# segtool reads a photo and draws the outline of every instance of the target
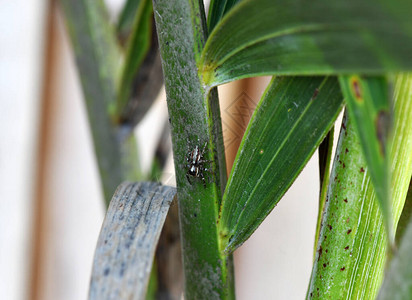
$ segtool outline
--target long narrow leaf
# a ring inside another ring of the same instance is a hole
[[[119,123],[126,124],[131,129],[142,119],[156,97],[163,82],[161,73],[161,65],[158,50],[157,36],[153,32],[153,9],[151,0],[141,0],[135,16],[132,35],[127,43],[126,58],[124,62],[118,90],[117,105],[115,113]]]
[[[106,204],[109,201],[119,183],[127,179],[120,163],[122,155],[119,148],[117,132],[112,123],[109,113],[111,107],[115,104],[116,96],[116,84],[119,74],[119,60],[120,56],[113,29],[110,24],[102,1],[80,0],[60,0],[65,15],[65,19],[72,43],[79,72],[93,136],[95,150],[102,180]]]
[[[348,121],[345,114],[343,121],[333,165],[325,206],[312,275],[308,292],[307,299],[374,299],[382,276],[386,247],[385,234],[382,215],[378,203],[375,198],[367,167],[362,155],[361,148],[352,123]],[[361,276],[367,272],[368,276]]]
[[[219,222],[221,237],[226,251],[232,251],[244,242],[260,224],[278,202],[300,172],[331,127],[342,106],[342,98],[336,78],[310,77],[298,77],[296,78],[276,78],[272,80],[251,120],[243,139],[236,158],[223,199],[223,205]]]
[[[412,1],[406,0],[355,0],[339,1],[317,0],[310,1],[302,0],[244,0],[227,14],[211,34],[203,51],[200,67],[206,85],[214,86],[237,79],[270,74],[297,75],[318,74],[365,73],[382,73],[388,71],[412,69],[412,19],[409,14],[412,9]]]
[[[392,202],[392,208],[394,215],[394,229],[395,229],[401,213],[404,207],[404,200],[407,196],[408,188],[410,185],[412,173],[412,121],[412,73],[398,75],[395,82],[394,105],[393,140],[390,159],[392,174],[391,182]]]
[[[120,40],[126,40],[128,36],[132,30],[135,17],[139,7],[140,3],[143,0],[127,0],[120,14],[117,24],[117,34]]]
[[[382,77],[362,77],[355,75],[350,76],[341,76],[339,79],[344,96],[346,100],[350,118],[352,118],[357,135],[358,133],[362,149],[375,190],[377,198],[381,206],[386,225],[392,241],[393,237],[393,233],[389,230],[391,222],[389,179],[390,181],[388,154],[388,135],[391,128],[390,120],[392,114],[390,105],[387,80]]]
[[[110,299],[144,299],[152,265],[157,243],[170,205],[176,193],[176,188],[161,186],[157,183],[149,183],[125,183],[119,186],[113,197],[106,215],[98,241],[94,259],[89,296],[89,300]]]
[[[115,100],[115,89],[120,69],[119,61],[120,53],[116,43],[113,29],[110,25],[104,5],[101,1],[79,0],[60,0],[66,17],[67,28],[68,28],[76,57],[76,61],[80,72],[82,84],[85,95],[86,101],[99,101],[106,105],[107,110]]]
[[[376,201],[374,191],[358,137],[352,124],[344,121],[332,172],[325,212],[322,221],[322,227],[318,244],[317,255],[313,269],[308,295],[308,299],[375,299],[382,280],[386,257],[387,242],[381,209]],[[412,104],[410,100],[412,95],[412,75],[399,75],[396,81],[394,99],[394,115],[392,145],[390,152],[391,180],[392,217],[391,230],[395,231],[405,200],[412,172]]]

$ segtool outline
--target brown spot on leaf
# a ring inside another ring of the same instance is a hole
[[[319,90],[320,89],[316,88],[313,94],[312,99],[313,100],[318,96]]]
[[[347,147],[345,150],[345,153],[348,153],[349,151]]]
[[[350,234],[352,231],[350,228],[347,232],[347,234]]]
[[[343,267],[339,270],[344,271],[345,269],[345,267]]]
[[[350,81],[351,81],[351,88],[354,95],[357,101],[363,101],[362,94],[362,92],[360,82],[358,78],[354,76],[355,77],[352,77]]]
[[[328,226],[329,230],[332,230],[332,226],[330,224],[326,225]]]
[[[348,250],[349,248],[349,246],[347,246],[343,249]]]
[[[323,266],[325,269],[327,265],[326,264],[325,262],[323,265]]]
[[[346,197],[343,201],[346,203],[348,203],[348,199]]]
[[[323,248],[322,250],[322,246],[320,246],[318,250],[318,262],[322,254]]]
[[[366,172],[365,171],[365,170],[362,166],[360,169],[361,174],[362,173]]]

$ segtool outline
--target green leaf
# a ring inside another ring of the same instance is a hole
[[[86,101],[91,101],[92,97],[101,102],[108,108],[115,101],[116,85],[120,71],[119,59],[120,53],[114,34],[113,29],[109,24],[106,9],[101,1],[79,0],[72,1],[66,0],[60,0],[66,17],[66,23],[72,42],[76,58],[76,62],[79,70]]]
[[[346,123],[345,116],[340,135],[329,187],[325,211],[322,220],[322,224],[315,263],[313,269],[307,298],[324,299],[375,299],[381,283],[387,255],[387,243],[382,213],[375,196],[374,190],[358,136],[352,122]],[[394,232],[403,208],[412,172],[412,107],[412,75],[398,75],[395,82],[393,134],[390,153],[392,214],[391,230]]]
[[[115,105],[116,95],[116,86],[119,76],[119,64],[120,52],[117,46],[113,29],[109,23],[106,11],[102,1],[78,0],[60,0],[61,6],[65,15],[65,20],[72,44],[80,77],[93,137],[94,144],[106,202],[107,204],[119,183],[127,179],[120,163],[122,156],[119,147],[118,131],[113,125],[109,113],[111,107]]]
[[[272,80],[257,108],[249,124],[240,146],[228,183],[223,199],[223,204],[219,223],[222,242],[222,250],[233,251],[248,238],[275,206],[292,183],[330,129],[342,106],[342,98],[336,78],[310,77],[297,77],[295,78],[276,78]]]
[[[368,168],[375,190],[377,198],[380,204],[391,241],[393,240],[393,232],[390,231],[391,226],[390,197],[390,188],[389,184],[390,176],[389,171],[388,150],[389,148],[387,144],[391,125],[392,112],[391,110],[388,92],[388,83],[386,79],[382,77],[362,77],[355,74],[350,76],[341,76],[339,79],[344,96],[346,100],[350,118],[353,120],[354,126],[359,138]]]
[[[395,82],[394,107],[393,142],[391,152],[391,163],[392,175],[391,182],[394,219],[394,225],[396,225],[401,213],[405,212],[407,214],[408,206],[410,207],[412,203],[406,203],[407,206],[405,211],[404,202],[400,201],[406,198],[409,190],[408,200],[412,200],[412,193],[410,190],[412,171],[412,121],[412,73],[398,75]],[[401,236],[402,232],[402,227],[405,220],[401,220],[400,223],[401,228],[397,235]]]
[[[385,278],[378,296],[376,300],[408,300],[412,299],[412,218],[411,218],[401,243],[399,250],[390,263],[389,269],[386,273]]]
[[[120,14],[117,24],[117,34],[120,40],[126,40],[130,33],[132,29],[136,14],[140,5],[141,0],[127,0]]]
[[[412,218],[412,180],[409,185],[409,187],[405,202],[398,224],[395,239],[396,237],[396,244],[397,244],[401,241],[410,219]]]
[[[207,22],[208,24],[208,29],[210,33],[216,25],[223,17],[234,5],[240,1],[241,0],[211,0],[210,2],[208,18]]]
[[[115,113],[120,123],[127,123],[132,128],[141,120],[155,98],[161,86],[162,81],[160,60],[158,57],[158,52],[157,35],[152,35],[153,15],[152,0],[141,0],[135,17],[132,35],[127,44],[126,57],[123,67],[121,78],[118,90],[117,105]],[[154,72],[153,76],[149,75]],[[150,88],[149,91],[146,87]]]
[[[89,300],[108,299],[144,299],[148,284],[157,243],[159,239],[168,210],[176,194],[176,189],[171,187],[163,186],[157,183],[144,182],[140,183],[124,183],[120,185],[114,194],[101,229],[95,253],[91,278],[89,296]]]
[[[387,244],[381,211],[376,200],[366,163],[363,157],[361,147],[352,122],[345,113],[343,120],[337,148],[334,160],[321,226],[315,260],[308,292],[307,299],[374,299],[377,293],[380,282],[382,278]]]
[[[310,1],[300,0],[244,0],[233,8],[214,29],[205,46],[199,66],[205,85],[214,86],[227,82],[242,78],[272,74],[290,75],[358,73],[383,73],[389,71],[412,69],[412,19],[409,14],[412,9],[412,0],[353,0],[339,1],[317,0]]]

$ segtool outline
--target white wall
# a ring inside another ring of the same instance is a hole
[[[46,12],[46,1],[30,0],[15,0],[11,1],[3,0],[0,6],[0,299],[25,299],[28,292],[31,258],[31,231],[34,195],[35,194],[37,145],[38,136],[42,70],[43,64],[44,28]]]

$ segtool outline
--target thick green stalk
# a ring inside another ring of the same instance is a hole
[[[222,254],[216,223],[218,218],[220,200],[225,182],[224,169],[225,164],[221,134],[221,124],[216,91],[211,92],[203,85],[196,64],[206,36],[206,29],[202,2],[185,0],[154,0],[153,5],[160,48],[167,95],[167,99],[170,118],[176,176],[178,191],[180,222],[182,236],[183,258],[185,277],[185,299],[234,299],[233,273],[231,257]],[[193,160],[190,155],[197,151],[201,152],[201,161],[196,164],[199,169],[198,175],[189,174],[190,165]]]

